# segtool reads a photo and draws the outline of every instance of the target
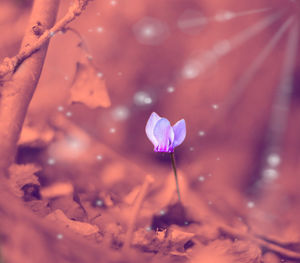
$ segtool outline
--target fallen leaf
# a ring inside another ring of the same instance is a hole
[[[184,231],[183,228],[179,227],[175,225],[173,225],[169,228],[168,233],[168,240],[172,242],[174,244],[179,247],[183,247],[185,243],[195,237],[195,234],[190,232]]]
[[[156,238],[160,241],[161,241],[165,240],[167,231],[167,229],[165,229],[161,231],[158,230],[154,233],[156,233]]]
[[[42,188],[41,191],[40,191],[43,198],[52,198],[62,196],[72,195],[74,190],[74,188],[72,184],[68,182],[59,182],[47,187]]]
[[[67,195],[65,196],[61,196],[49,199],[49,205],[52,211],[54,211],[58,209],[60,210],[69,218],[76,221],[85,221],[86,217],[86,212],[82,206],[80,202],[75,201],[74,195]]]
[[[44,128],[34,126],[26,125],[24,125],[22,129],[22,130],[19,141],[18,140],[18,145],[25,145],[35,147],[42,147],[48,145],[49,142],[53,139],[54,135],[54,131],[48,127],[43,129]]]
[[[259,247],[252,243],[247,241],[242,241],[238,240],[234,242],[230,240],[215,240],[206,246],[194,247],[191,253],[191,259],[190,263],[196,263],[200,262],[211,263],[238,263],[242,262],[247,263],[257,263],[261,262],[261,251]]]
[[[88,107],[92,109],[99,107],[103,107],[105,108],[110,106],[111,104],[104,80],[98,76],[96,71],[91,64],[79,62],[77,62],[75,75],[71,89],[71,94],[70,103],[83,103]]]
[[[24,193],[21,189],[26,185],[35,185],[40,186],[40,184],[38,178],[35,174],[35,173],[40,171],[41,169],[42,168],[34,164],[32,164],[20,165],[14,164],[9,167],[10,181],[11,187],[13,191],[17,196],[22,197],[23,197]]]
[[[88,223],[71,220],[64,214],[61,210],[57,209],[46,217],[47,220],[55,221],[57,223],[79,234],[86,236],[94,234],[99,232],[99,228],[95,225],[92,225]]]
[[[165,239],[166,231],[157,231],[155,232],[151,230],[150,231],[145,229],[146,228],[139,228],[138,230],[134,232],[132,243],[133,246],[140,248],[144,251],[155,252],[159,251],[163,246],[164,244]]]
[[[34,200],[24,203],[26,206],[26,207],[30,208],[32,212],[40,217],[44,217],[48,215],[51,211],[51,210],[48,204],[49,204],[47,200]]]

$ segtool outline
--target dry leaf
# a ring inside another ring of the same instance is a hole
[[[52,140],[54,136],[54,132],[53,130],[49,128],[45,129],[41,129],[40,127],[33,127],[28,125],[24,125],[22,129],[21,135],[19,140],[18,143],[20,145],[28,145],[34,147],[42,147],[46,145]]]
[[[195,234],[190,232],[184,231],[182,230],[184,229],[175,225],[173,225],[169,228],[168,233],[168,239],[174,244],[179,247],[179,246],[183,247],[185,243],[195,237]]]
[[[92,225],[88,223],[71,220],[68,218],[67,217],[61,210],[57,209],[46,217],[46,219],[50,220],[62,225],[67,228],[77,233],[85,236],[97,233],[99,232],[99,228],[95,225]]]
[[[50,198],[62,196],[72,195],[74,190],[73,186],[71,183],[67,182],[59,182],[47,187],[42,188],[41,190],[41,194],[43,198]]]
[[[75,201],[74,199],[76,199],[75,196],[71,195],[72,196],[68,195],[66,196],[62,196],[49,199],[49,205],[52,211],[54,211],[58,209],[62,211],[69,218],[73,220],[80,221],[85,221],[86,217],[86,213],[80,202]]]
[[[92,109],[96,108],[101,106],[105,108],[110,106],[111,104],[104,80],[97,76],[97,72],[92,66],[91,64],[77,62],[75,75],[71,89],[71,94],[70,103],[82,103]]]
[[[160,250],[164,245],[166,230],[162,231],[157,231],[155,232],[151,230],[149,231],[144,228],[139,228],[138,230],[134,232],[132,243],[133,246],[138,247],[145,251],[149,251],[156,252]]]
[[[196,263],[200,262],[211,263],[238,263],[242,262],[247,263],[257,263],[261,262],[261,251],[259,247],[252,243],[247,241],[240,241],[240,240],[233,242],[230,240],[217,240],[210,243],[206,246],[200,247],[195,247],[191,254],[191,259],[190,263]]]
[[[48,215],[51,211],[51,209],[47,200],[32,200],[29,202],[25,202],[24,205],[29,208],[32,212],[40,217],[44,217]]]
[[[22,165],[13,164],[9,169],[10,177],[10,183],[12,188],[14,192],[17,196],[22,197],[23,195],[22,187],[29,184],[37,185],[39,186],[40,184],[38,178],[38,177],[34,174],[42,169],[38,166],[34,164],[30,164]]]

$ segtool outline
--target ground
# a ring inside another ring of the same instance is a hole
[[[56,34],[52,37],[42,75],[27,114],[19,142],[15,162],[9,169],[10,177],[1,184],[0,203],[0,262],[26,263],[43,262],[124,262],[255,263],[300,262],[300,242],[299,153],[299,55],[299,3],[295,1],[278,1],[256,0],[249,2],[233,0],[215,1],[207,0],[154,2],[150,1],[107,1],[93,0],[79,18],[69,25],[71,29]],[[145,126],[152,111],[169,119],[172,124],[183,118],[187,126],[187,138],[175,151],[182,201],[178,199],[169,153],[156,153],[145,133]],[[32,1],[2,0],[0,10],[0,59],[16,55],[30,14]],[[69,1],[60,1],[59,18],[64,15],[69,5]]]

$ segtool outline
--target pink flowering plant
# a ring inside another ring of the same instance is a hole
[[[165,152],[170,153],[171,157],[172,165],[174,173],[179,201],[181,200],[179,189],[177,172],[176,168],[174,152],[175,147],[179,146],[184,140],[186,136],[186,124],[184,118],[176,122],[172,127],[170,123],[166,118],[160,117],[157,113],[153,112],[150,116],[147,123],[145,128],[147,136],[154,146],[154,152]]]

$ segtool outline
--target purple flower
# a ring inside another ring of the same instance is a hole
[[[184,140],[186,136],[186,126],[185,121],[186,120],[182,119],[175,124],[176,125],[171,126],[169,121],[165,118],[161,118],[157,113],[153,112],[150,117],[145,128],[147,136],[154,146],[154,152],[167,152],[171,153],[174,152],[174,148],[180,145]]]

